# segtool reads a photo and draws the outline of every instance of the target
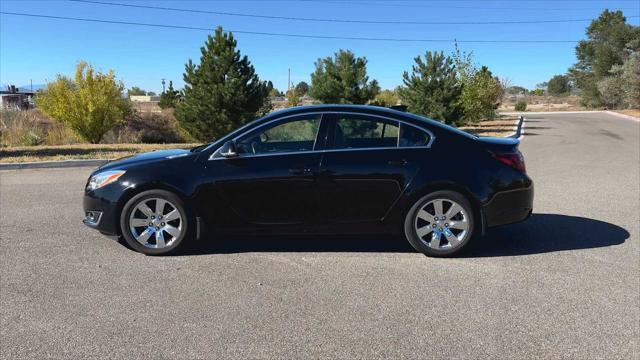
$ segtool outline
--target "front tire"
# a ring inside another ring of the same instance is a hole
[[[120,218],[120,225],[123,236],[128,245],[137,251],[149,255],[165,255],[177,252],[191,237],[192,219],[180,197],[170,192],[162,190],[149,190],[136,195],[127,202],[123,208]]]
[[[468,200],[461,194],[451,191],[436,191],[418,199],[405,215],[404,234],[411,245],[418,251],[432,257],[439,257],[450,256],[462,250],[472,240],[474,229],[474,216],[472,207]]]

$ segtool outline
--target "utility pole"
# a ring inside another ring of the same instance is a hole
[[[291,91],[290,90],[291,84],[291,70],[289,67],[288,72],[288,83],[287,92]]]
[[[165,78],[162,78],[161,81],[163,88],[163,94],[165,91]]]
[[[33,91],[33,82],[31,78],[30,81],[30,90]]]

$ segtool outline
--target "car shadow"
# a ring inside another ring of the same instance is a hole
[[[628,231],[621,227],[607,222],[583,217],[554,214],[534,214],[527,220],[520,223],[487,229],[485,237],[474,243],[462,253],[460,257],[491,257],[527,255],[563,251],[597,248],[622,244],[630,235]]]
[[[622,244],[630,235],[625,229],[610,223],[588,218],[554,214],[533,214],[526,222],[487,229],[485,237],[477,240],[461,253],[458,257],[485,257],[514,256],[604,247]],[[215,235],[200,239],[183,251],[180,255],[201,255],[250,252],[352,252],[375,253],[412,253],[416,251],[405,240],[398,236],[378,235],[336,235],[314,236],[309,235],[265,236],[233,236]]]
[[[396,236],[384,235],[269,235],[247,236],[217,235],[200,239],[179,255],[197,255],[250,252],[338,252],[405,253],[415,252],[408,242]]]

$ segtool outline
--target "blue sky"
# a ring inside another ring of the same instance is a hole
[[[162,90],[161,77],[181,88],[184,65],[189,58],[198,61],[200,48],[206,39],[207,31],[155,28],[12,16],[2,14],[0,18],[0,84],[42,84],[60,74],[71,75],[76,61],[85,60],[104,71],[112,68],[127,87],[137,86],[158,92]],[[582,40],[588,22],[537,24],[463,25],[395,25],[331,23],[277,20],[120,7],[64,1],[0,0],[0,11],[211,28],[221,25],[226,29],[263,32],[275,32],[333,36],[478,40]],[[623,10],[628,17],[640,15],[640,1],[493,1],[489,0],[443,1],[434,0],[412,1],[371,0],[337,1],[221,1],[143,1],[101,0],[111,2],[253,14],[316,18],[418,21],[490,21],[545,20],[596,18],[604,8]],[[426,50],[442,50],[449,54],[453,49],[453,42],[372,42],[353,40],[307,39],[276,37],[244,34],[235,34],[240,51],[248,56],[262,79],[271,80],[278,89],[285,89],[287,85],[287,69],[291,68],[292,82],[307,81],[317,59],[331,55],[339,49],[351,49],[357,56],[367,56],[369,76],[378,80],[382,88],[392,88],[401,84],[403,71],[410,70],[415,56],[424,54]],[[556,74],[564,73],[569,66],[575,62],[574,43],[460,43],[461,50],[472,51],[477,63],[488,66],[497,76],[510,78],[513,84],[530,88]],[[639,18],[630,18],[629,22],[638,26]]]

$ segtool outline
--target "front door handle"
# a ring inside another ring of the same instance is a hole
[[[403,166],[407,164],[407,161],[403,159],[401,160],[392,160],[388,162],[389,165],[394,166]]]
[[[289,169],[289,172],[294,175],[308,175],[313,173],[313,172],[311,169],[303,168],[300,169]]]

